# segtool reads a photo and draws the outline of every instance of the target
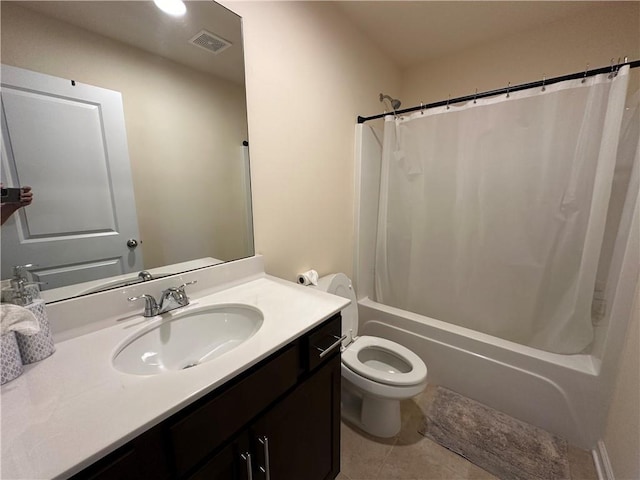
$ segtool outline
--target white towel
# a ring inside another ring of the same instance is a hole
[[[297,283],[301,284],[306,286],[311,285],[317,286],[319,277],[318,273],[314,270],[309,270],[309,271],[302,273],[297,276]]]
[[[0,334],[4,335],[9,332],[12,331],[28,336],[37,334],[40,330],[37,318],[32,312],[25,308],[17,305],[1,303],[0,306]]]

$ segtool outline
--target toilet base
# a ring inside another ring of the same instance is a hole
[[[374,436],[385,438],[393,437],[399,433],[401,428],[400,400],[389,400],[372,397],[369,397],[364,400],[362,405],[361,420],[364,430]]]
[[[342,381],[342,396],[341,401],[342,417],[350,423],[355,425],[370,435],[382,438],[387,438],[395,436],[400,432],[401,426],[401,421],[400,400],[396,399],[385,399],[368,395],[364,395],[352,386],[349,381],[343,378]]]

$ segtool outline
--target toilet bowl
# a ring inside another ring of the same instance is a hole
[[[400,401],[414,396],[422,392],[427,384],[427,369],[425,364],[414,352],[399,344],[386,339],[370,336],[357,336],[358,324],[358,313],[356,296],[350,280],[342,272],[320,278],[316,288],[351,300],[351,304],[342,310],[342,333],[346,336],[342,346],[341,368],[342,378],[342,417],[372,435],[379,437],[392,437],[400,431],[401,424],[400,411]]]

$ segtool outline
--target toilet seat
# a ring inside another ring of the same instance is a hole
[[[427,370],[423,361],[413,352],[407,348],[395,342],[382,338],[367,336],[359,336],[342,352],[342,363],[354,372],[373,381],[392,386],[410,386],[420,384],[426,380]],[[406,364],[410,369],[407,373],[385,371],[368,365],[360,360],[360,353],[366,349],[379,350],[398,359]]]

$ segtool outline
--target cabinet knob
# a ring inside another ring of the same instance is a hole
[[[244,452],[246,453],[240,454],[241,458],[245,461],[247,469],[247,480],[253,480],[252,473],[252,467],[251,454],[248,452]]]

